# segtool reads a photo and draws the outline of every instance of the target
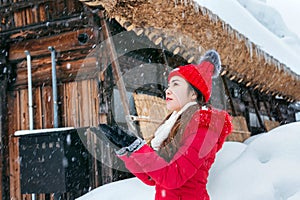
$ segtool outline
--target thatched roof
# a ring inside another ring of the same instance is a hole
[[[260,48],[247,38],[235,30],[207,9],[200,6],[189,0],[182,1],[174,0],[157,0],[153,1],[147,0],[101,0],[89,1],[81,0],[89,6],[100,6],[105,9],[109,18],[113,18],[129,31],[133,30],[137,35],[144,34],[152,41],[156,44],[162,43],[164,47],[175,54],[179,54],[189,62],[196,62],[206,49],[216,49],[220,54],[223,66],[223,70],[222,74],[233,80],[263,92],[281,96],[289,100],[300,100],[300,76],[293,72],[288,67],[260,49]]]

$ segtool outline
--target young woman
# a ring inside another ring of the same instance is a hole
[[[166,104],[168,109],[172,112],[164,121],[155,133],[153,138],[148,145],[143,139],[136,137],[117,126],[111,127],[104,124],[100,124],[98,130],[98,134],[112,143],[119,149],[116,152],[120,159],[124,161],[127,168],[137,177],[146,184],[155,186],[156,189],[155,200],[209,200],[209,196],[206,189],[207,180],[209,171],[215,159],[216,154],[222,146],[226,137],[232,131],[232,126],[229,115],[224,111],[217,110],[206,105],[211,95],[212,79],[220,70],[220,59],[217,51],[209,50],[203,57],[199,65],[190,64],[176,68],[168,76],[169,85],[166,91]]]

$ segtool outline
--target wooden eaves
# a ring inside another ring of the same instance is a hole
[[[254,43],[227,24],[217,16],[207,9],[198,5],[192,1],[172,1],[158,0],[154,1],[140,0],[94,0],[96,1],[80,0],[90,7],[97,7],[101,6],[105,9],[108,18],[113,18],[128,31],[134,31],[137,35],[144,34],[156,45],[162,44],[164,48],[172,52],[181,56],[191,63],[197,63],[204,51],[208,49],[216,49],[220,54],[223,68],[222,75],[261,92],[285,98],[288,101],[300,101],[300,76],[292,71],[285,64],[281,63],[272,56],[262,50]]]

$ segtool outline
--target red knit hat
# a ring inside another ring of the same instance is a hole
[[[179,76],[183,78],[202,93],[204,97],[206,103],[210,99],[212,86],[212,78],[218,76],[219,73],[221,68],[221,63],[219,55],[215,50],[210,50],[205,53],[205,54],[201,59],[199,64],[198,65],[194,64],[190,64],[183,66],[178,67],[171,71],[168,77],[168,82],[174,76]]]

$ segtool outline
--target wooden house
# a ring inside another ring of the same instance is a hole
[[[290,105],[300,100],[300,77],[282,63],[266,53],[215,15],[205,8],[188,1],[103,0],[87,1],[72,0],[68,1],[57,0],[17,1],[0,1],[0,88],[0,124],[1,146],[0,199],[56,199],[52,194],[38,194],[34,197],[29,194],[21,194],[19,149],[18,138],[13,135],[17,130],[29,130],[31,122],[34,129],[43,129],[57,127],[85,127],[96,126],[100,123],[118,123],[125,126],[128,122],[124,115],[136,114],[140,123],[145,120],[137,107],[137,99],[133,102],[133,93],[138,92],[161,97],[165,85],[165,79],[169,70],[179,65],[197,62],[206,49],[216,49],[220,54],[223,68],[220,78],[214,82],[215,91],[211,104],[229,111],[233,118],[234,130],[230,140],[242,141],[251,135],[260,133],[282,124],[295,121],[296,108]],[[129,173],[121,173],[108,167],[100,160],[91,156],[89,164],[89,183],[91,188],[119,179],[129,177]],[[88,138],[95,152],[102,148],[101,153],[105,152],[109,161],[115,160],[107,149],[98,145],[95,137],[91,134]],[[53,96],[53,65],[56,70],[57,90],[57,100]],[[32,91],[28,90],[28,63],[31,65]],[[63,199],[73,199],[77,195],[70,193],[60,194]],[[29,118],[29,109],[33,109],[33,123]],[[162,104],[159,99],[153,99],[150,103],[155,101],[158,105]],[[29,93],[32,93],[32,105],[28,100]]]

